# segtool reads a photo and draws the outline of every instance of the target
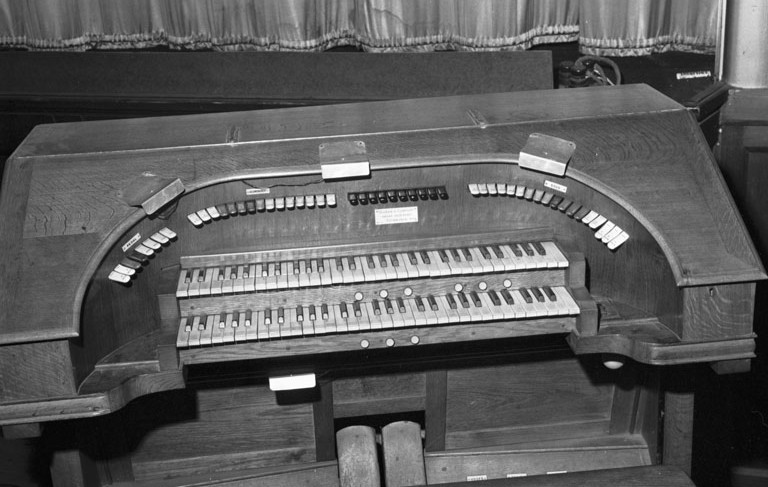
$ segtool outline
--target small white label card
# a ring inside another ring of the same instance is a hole
[[[383,225],[403,223],[414,223],[418,222],[418,207],[404,207],[375,209],[375,225]]]
[[[141,239],[141,234],[137,233],[122,246],[122,251],[125,252],[136,243]]]

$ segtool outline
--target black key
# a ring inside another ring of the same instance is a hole
[[[425,311],[425,307],[422,298],[417,296],[415,299],[415,302],[417,306],[418,311],[423,312]]]
[[[361,193],[357,193],[357,197],[360,204],[365,205],[369,204],[368,203],[368,200],[367,193],[363,192],[359,192]]]
[[[224,268],[220,268],[218,273],[217,274],[217,280],[224,280],[225,278],[224,272]]]
[[[569,200],[563,200],[557,208],[559,211],[565,213],[567,209],[571,206],[573,202]]]
[[[132,269],[135,270],[142,268],[142,267],[141,263],[126,257],[122,259],[120,263],[124,266]]]
[[[553,302],[557,301],[557,297],[553,290],[549,286],[545,286],[542,288],[544,292],[549,299],[549,300]]]
[[[390,259],[393,267],[398,267],[400,266],[399,261],[396,254],[389,254]]]
[[[252,214],[256,213],[257,212],[255,200],[254,199],[250,199],[245,201],[246,209],[247,213]]]
[[[520,288],[519,291],[520,293],[523,297],[526,303],[530,304],[534,301],[531,295],[526,289],[527,288]]]
[[[328,320],[329,315],[328,310],[328,308],[326,304],[322,304],[321,307],[321,316],[323,320]]]
[[[423,262],[427,265],[431,264],[431,261],[428,255],[425,251],[421,251],[419,252]]]
[[[230,203],[226,203],[227,207],[228,214],[231,216],[237,216],[238,213],[237,210],[236,204],[233,202],[228,202]]]
[[[355,316],[357,317],[361,317],[362,315],[360,304],[358,301],[354,301],[356,302],[353,302],[353,311]]]
[[[378,201],[376,192],[369,192],[367,193],[368,201],[372,204],[376,204]]]
[[[379,263],[381,268],[385,268],[388,267],[388,266],[385,255],[384,256],[383,254],[378,256],[379,260]]]
[[[428,188],[427,190],[429,197],[429,199],[433,200],[437,200],[438,198],[437,188]]]
[[[279,263],[275,263],[274,267],[275,271],[275,274],[273,275],[277,276],[281,275],[281,263],[277,262]]]
[[[408,200],[408,196],[406,190],[398,190],[397,192],[397,196],[400,202],[401,201],[406,201]]]
[[[416,189],[408,189],[407,191],[409,199],[412,201],[417,201],[418,199],[418,195]]]
[[[457,293],[459,300],[463,308],[469,308],[470,306],[465,294],[462,292],[458,292],[460,293]]]
[[[503,289],[500,293],[502,297],[508,305],[512,305],[514,304],[514,300],[512,296],[507,289]]]
[[[245,311],[244,324],[244,325],[248,324],[251,324],[252,316],[252,311],[249,309]]]
[[[527,255],[531,257],[535,255],[535,254],[532,247],[531,247],[529,243],[525,242],[520,244],[520,246]]]
[[[336,258],[336,266],[338,271],[344,271],[343,263],[341,258]]]
[[[394,313],[394,309],[393,307],[390,299],[384,299],[384,303],[385,305],[386,311],[388,314],[392,314]]]
[[[428,303],[433,311],[437,311],[439,309],[437,303],[435,299],[432,295],[429,295],[427,298]]]
[[[356,264],[353,257],[347,257],[348,265],[349,270],[356,270]]]
[[[229,218],[229,214],[226,205],[222,204],[219,204],[215,206],[217,210],[222,218]]]
[[[440,258],[443,263],[448,263],[449,261],[449,259],[447,253],[445,252],[446,251],[441,249],[437,251],[437,252]]]
[[[417,190],[418,192],[419,199],[424,200],[430,199],[429,198],[428,193],[426,188],[420,188]]]
[[[374,259],[372,255],[367,255],[366,258],[367,265],[369,269],[374,269],[376,268]]]
[[[418,261],[416,257],[414,252],[408,252],[407,255],[412,266],[413,265],[418,265]]]
[[[340,303],[341,314],[342,318],[348,318],[348,311],[346,303],[342,302],[343,303]]]
[[[467,248],[462,248],[461,251],[464,257],[464,260],[469,262],[473,260],[472,255]]]
[[[480,246],[478,247],[481,254],[484,258],[490,260],[491,258],[491,256],[487,248],[483,246]]]
[[[314,262],[316,262],[316,266],[318,274],[319,273],[324,273],[325,271],[324,266],[324,262],[320,259],[319,259]]]
[[[200,321],[198,327],[199,330],[206,330],[207,316],[208,315],[202,314],[200,318]]]
[[[316,320],[316,309],[314,305],[310,305],[309,308],[309,312],[308,316],[309,320],[314,321]]]
[[[237,273],[236,268],[233,267],[229,277],[229,279],[233,280],[237,279]]]
[[[303,307],[300,305],[298,305],[296,309],[296,314],[298,323],[299,322],[303,322],[304,316],[303,311]]]
[[[451,295],[450,293],[446,295],[446,298],[449,304],[449,307],[454,310],[457,309],[457,304],[452,294]]]
[[[544,296],[541,292],[537,287],[533,287],[529,289],[531,293],[538,302],[542,302],[542,303],[546,301]]]
[[[381,311],[378,300],[377,299],[373,299],[371,303],[375,315],[381,315]]]
[[[220,314],[219,323],[218,327],[222,328],[225,326],[226,322],[226,312],[223,312]]]
[[[400,313],[404,313],[406,312],[406,308],[404,302],[402,298],[398,297],[396,300],[397,305],[400,312]]]
[[[394,190],[389,190],[385,193],[387,194],[387,198],[389,201],[390,202],[396,202],[398,198],[397,197],[397,192]]]
[[[550,203],[550,208],[555,209],[557,209],[564,198],[559,196],[554,196]]]
[[[496,257],[500,259],[504,258],[505,256],[504,254],[498,245],[494,245],[490,247]]]
[[[518,244],[514,244],[514,243],[509,245],[516,257],[521,257],[523,256],[523,252],[520,249]]]
[[[473,302],[476,307],[482,307],[482,302],[477,293],[478,292],[473,291],[469,294]]]
[[[271,313],[271,309],[267,308],[264,312],[265,314],[265,319],[264,321],[266,325],[271,325],[272,323]]]
[[[348,200],[351,205],[358,205],[358,198],[356,193],[350,193],[352,192],[348,193]]]
[[[495,290],[490,290],[489,292],[488,290],[488,295],[492,303],[496,306],[500,306],[501,304],[500,298],[499,297]]]
[[[245,215],[247,212],[246,206],[244,201],[237,201],[236,204],[238,214],[243,215]]]
[[[385,191],[379,191],[377,194],[379,204],[380,203],[387,203],[388,199],[387,192]]]
[[[566,212],[566,216],[573,218],[574,216],[582,207],[579,203],[574,203],[568,208]]]
[[[299,262],[293,262],[293,270],[294,275],[299,275],[300,273],[300,267]]]
[[[590,211],[589,209],[585,207],[581,207],[573,216],[574,219],[578,221],[582,220],[589,212]]]
[[[240,313],[239,311],[235,311],[234,313],[233,311],[233,317],[231,326],[234,327],[240,326],[239,325],[239,321]]]
[[[461,262],[461,255],[457,249],[451,249],[451,257],[457,262]]]
[[[134,249],[130,252],[132,253],[127,256],[131,259],[139,263],[144,264],[148,262],[149,258],[143,254],[140,253]]]
[[[533,242],[532,244],[535,250],[539,255],[544,256],[546,255],[546,250],[540,242]]]
[[[203,282],[205,278],[205,269],[201,269],[198,275],[198,282]]]
[[[448,194],[446,188],[443,186],[435,188],[437,189],[437,192],[440,199],[448,199]]]
[[[279,307],[277,313],[278,323],[281,324],[283,324],[285,320],[284,309],[285,308]]]

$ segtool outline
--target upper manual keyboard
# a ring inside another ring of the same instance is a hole
[[[357,283],[504,272],[568,267],[568,260],[552,241],[539,242],[499,242],[485,245],[393,252],[362,253],[355,255],[284,260],[271,258],[267,255],[247,262],[184,268],[180,272],[176,294],[178,298],[221,295],[248,292],[278,290]]]

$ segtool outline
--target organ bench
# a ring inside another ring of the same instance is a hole
[[[207,115],[38,126],[7,162],[0,199],[0,419],[5,437],[40,436],[56,485],[334,485],[359,448],[345,449],[344,433],[363,427],[374,457],[388,425],[409,424],[412,450],[424,456],[425,482],[432,484],[488,479],[489,485],[541,485],[535,476],[558,473],[556,482],[595,483],[641,477],[653,485],[687,485],[679,469],[690,473],[695,374],[746,371],[755,352],[752,325],[755,282],[766,276],[701,133],[687,110],[644,85],[452,97]]]

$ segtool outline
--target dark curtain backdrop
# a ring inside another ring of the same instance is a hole
[[[0,0],[0,47],[33,49],[68,50],[144,48],[159,46],[181,49],[313,51],[351,44],[368,51],[499,50],[527,49],[536,44],[579,41],[581,52],[598,55],[627,56],[674,50],[713,53],[716,45],[719,0],[314,0]]]

